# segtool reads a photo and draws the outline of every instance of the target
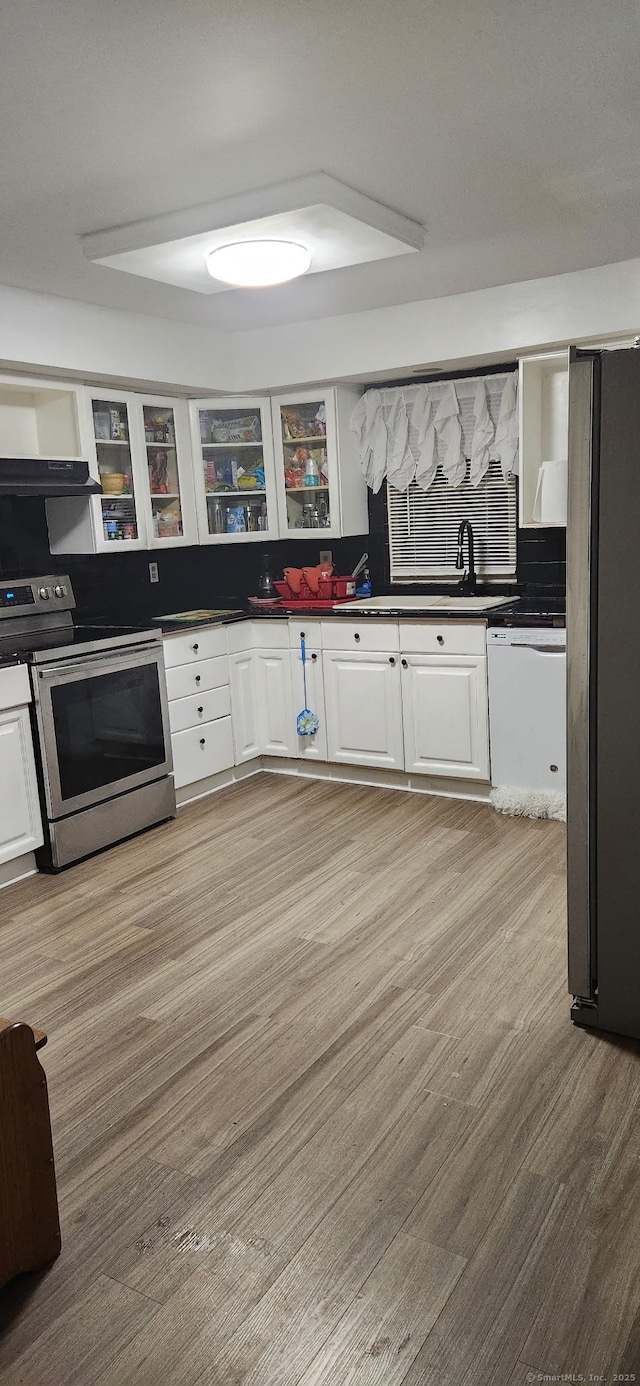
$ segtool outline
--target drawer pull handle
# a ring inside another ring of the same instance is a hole
[[[360,634],[356,633],[354,635],[354,640],[357,642],[361,641],[360,640]]]
[[[199,675],[195,676],[195,680],[196,684],[199,684],[201,681],[201,677],[202,676]]]
[[[204,737],[200,739],[200,746],[204,746],[205,745],[205,741],[206,739]]]
[[[441,645],[445,644],[444,643],[444,638],[441,634],[437,635],[437,642]]]
[[[389,660],[390,665],[395,666],[396,661],[395,657],[391,656],[390,655]]]
[[[312,653],[312,654],[311,658],[313,662],[316,662],[318,657],[317,654],[318,653]]]
[[[197,709],[198,714],[201,715],[203,714],[203,706],[199,706]]]
[[[408,662],[404,657],[401,661],[402,667],[406,669],[407,667],[408,669]]]
[[[193,652],[197,653],[199,649],[199,643],[195,642],[192,646]]]

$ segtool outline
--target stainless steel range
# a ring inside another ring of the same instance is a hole
[[[0,583],[0,656],[16,655],[29,664],[33,691],[34,729],[46,843],[37,855],[40,868],[56,870],[176,814],[161,632],[109,625],[84,625],[74,622],[75,601],[69,577],[46,576]]]

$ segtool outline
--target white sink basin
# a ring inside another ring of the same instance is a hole
[[[356,612],[375,612],[398,611],[427,610],[436,612],[444,610],[469,611],[485,610],[497,607],[513,601],[514,597],[502,596],[442,596],[426,595],[424,596],[385,596],[366,598],[358,602],[339,603],[340,608]]]
[[[460,596],[446,597],[437,598],[435,605],[451,610],[482,610],[491,609],[508,603],[515,600],[511,597],[499,596],[494,597],[480,596]]]

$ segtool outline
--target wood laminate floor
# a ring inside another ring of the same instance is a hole
[[[484,805],[262,774],[183,811],[179,819],[55,878],[35,877],[0,894],[0,1012],[44,1026],[64,1250],[48,1274],[17,1280],[0,1295],[0,1381],[3,1386],[486,1386],[519,1386],[539,1373],[640,1373],[640,1069],[637,1046],[573,1029],[565,987],[564,830],[560,824],[504,819]]]

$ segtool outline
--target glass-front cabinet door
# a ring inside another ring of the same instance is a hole
[[[278,537],[278,524],[270,414],[268,400],[236,397],[231,399],[196,400],[191,402],[192,440],[200,542],[246,542]]]
[[[131,401],[125,396],[111,394],[103,396],[92,395],[90,403],[98,476],[103,492],[99,499],[99,543],[125,545],[136,543],[141,548],[143,536],[134,469],[134,453],[135,441],[132,437],[131,418]]]
[[[187,411],[185,402],[155,397],[143,397],[141,401],[144,460],[145,495],[150,547],[173,547],[197,542],[197,531],[190,460]]]
[[[332,395],[319,392],[277,397],[272,402],[281,516],[281,531],[283,536],[318,537],[318,531],[324,531],[327,537],[340,534],[339,500],[337,482],[335,431],[335,418]]]

